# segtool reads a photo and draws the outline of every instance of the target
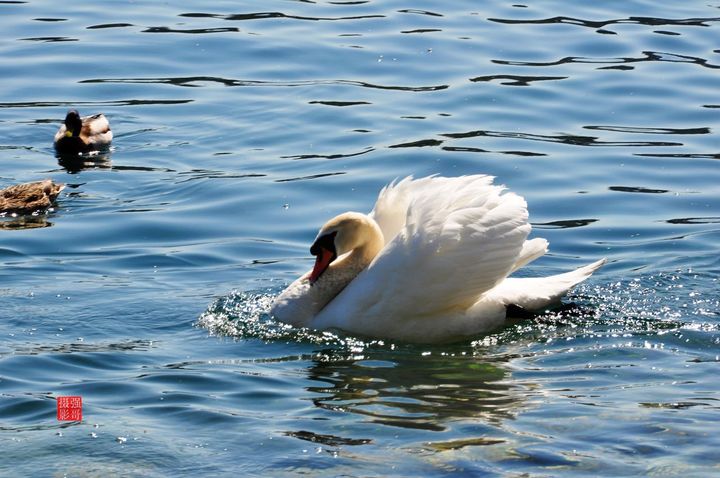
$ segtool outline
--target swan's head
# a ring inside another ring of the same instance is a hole
[[[327,269],[334,260],[346,253],[364,246],[376,236],[367,232],[369,228],[379,231],[378,226],[364,214],[353,212],[347,212],[335,217],[326,223],[320,230],[310,250],[311,254],[316,256],[316,262],[309,278],[310,283],[314,284]],[[382,243],[382,234],[380,239]]]
[[[69,110],[64,121],[66,129],[65,135],[68,137],[79,136],[82,128],[82,121],[80,116],[77,110]]]

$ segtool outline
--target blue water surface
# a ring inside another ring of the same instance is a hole
[[[720,403],[720,295],[717,288],[720,269],[720,3],[623,1],[619,2],[324,1],[94,2],[0,1],[0,187],[47,178],[67,184],[54,209],[38,215],[0,217],[0,475],[5,476],[552,476],[711,476],[720,470],[716,425]],[[567,307],[462,343],[438,346],[395,344],[339,334],[297,330],[267,321],[264,313],[275,294],[313,264],[308,248],[322,222],[345,210],[369,211],[381,186],[400,176],[490,174],[528,201],[534,236],[548,238],[551,252],[525,269],[526,275],[550,275],[606,257],[610,262],[568,298]],[[107,114],[115,135],[111,152],[71,164],[55,157],[51,140],[68,109]],[[57,396],[82,395],[83,421],[57,421]]]

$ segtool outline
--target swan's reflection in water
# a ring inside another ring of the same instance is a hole
[[[319,408],[363,415],[371,422],[391,426],[432,431],[444,431],[452,420],[473,418],[497,425],[503,420],[514,417],[523,406],[526,388],[510,381],[510,373],[503,358],[485,358],[473,356],[472,351],[438,352],[422,352],[416,347],[409,351],[382,351],[355,357],[338,357],[337,351],[332,351],[322,359],[314,361],[309,370],[309,378],[327,385],[309,387],[308,390],[319,395],[312,402]]]
[[[355,423],[359,415],[364,423],[373,423],[411,430],[435,432],[448,430],[453,422],[468,420],[498,429],[505,420],[513,418],[527,406],[526,398],[534,387],[525,380],[520,383],[512,377],[509,362],[518,356],[514,352],[501,353],[492,339],[487,343],[427,346],[413,345],[392,345],[378,341],[365,342],[354,337],[294,328],[268,319],[266,312],[275,292],[238,292],[217,300],[200,316],[197,324],[207,329],[211,334],[246,339],[257,339],[272,343],[316,343],[317,349],[302,358],[308,361],[303,374],[313,383],[305,388],[314,406],[324,411],[344,413],[346,419]],[[337,428],[332,424],[310,432],[306,429],[284,433],[301,439],[328,444],[337,440]]]

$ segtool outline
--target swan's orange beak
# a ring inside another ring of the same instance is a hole
[[[324,248],[320,248],[320,252],[316,255],[316,259],[314,267],[310,275],[309,280],[311,285],[315,283],[319,278],[326,270],[329,266],[332,261],[336,258],[336,254],[332,251],[328,250]]]

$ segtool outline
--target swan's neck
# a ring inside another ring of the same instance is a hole
[[[330,302],[338,294],[361,272],[371,263],[384,246],[384,240],[382,232],[376,222],[370,217],[362,215],[362,219],[358,222],[356,233],[358,240],[356,246],[349,252],[340,257],[332,263],[315,286],[326,301],[323,306]]]
[[[365,240],[338,260],[331,268],[334,266],[335,268],[344,267],[362,270],[370,264],[384,246],[384,242],[382,233],[375,221],[366,216],[366,222],[360,230],[364,235]]]
[[[339,221],[343,222],[343,240],[339,251],[342,255],[331,264],[312,286],[309,281],[311,270],[299,278],[276,298],[271,313],[285,322],[301,326],[311,326],[312,319],[367,267],[384,246],[383,234],[376,222],[364,214],[354,213],[346,213],[330,221],[333,226]],[[342,254],[343,250],[350,251]]]

